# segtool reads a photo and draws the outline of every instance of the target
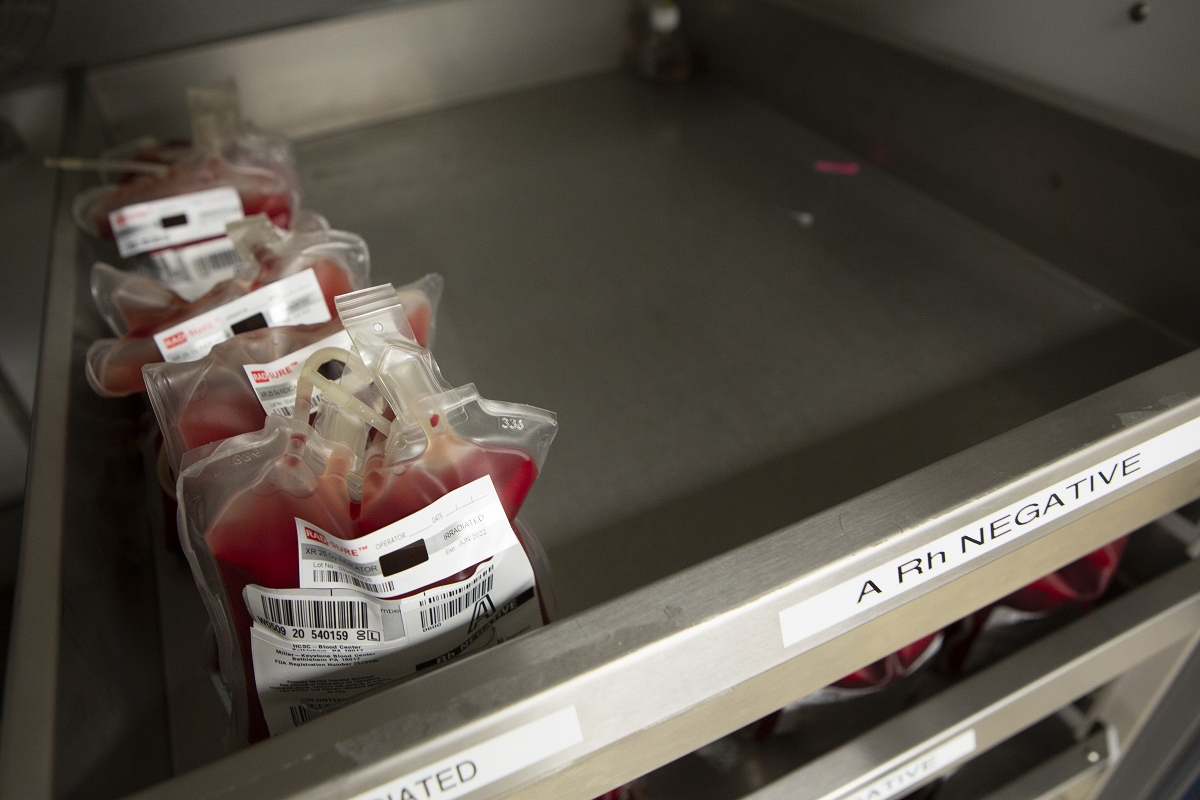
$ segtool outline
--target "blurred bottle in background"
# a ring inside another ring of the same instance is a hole
[[[693,57],[690,49],[679,33],[681,19],[680,8],[671,0],[655,0],[649,8],[645,26],[639,31],[637,25],[633,26],[638,42],[635,58],[636,69],[646,78],[657,83],[677,83],[687,80],[693,72]]]

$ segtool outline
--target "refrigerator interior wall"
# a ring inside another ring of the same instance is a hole
[[[780,646],[781,611],[1061,480],[1199,419],[1194,320],[1179,310],[1197,294],[1193,240],[1172,233],[1121,276],[1069,231],[1105,216],[1145,154],[1155,156],[1137,182],[1173,221],[1193,206],[1195,163],[1020,97],[854,39],[864,72],[836,60],[830,74],[851,80],[900,62],[909,85],[884,82],[845,107],[908,104],[941,88],[996,115],[1011,109],[1022,140],[1074,143],[1114,165],[1100,174],[1096,204],[1062,202],[1062,242],[1029,213],[1007,213],[1043,190],[1036,181],[983,204],[967,168],[1009,172],[992,147],[965,148],[945,168],[968,189],[943,194],[919,136],[905,137],[905,158],[864,163],[861,132],[872,116],[847,113],[842,131],[823,127],[838,106],[818,105],[811,128],[775,84],[753,81],[756,62],[738,48],[746,16],[770,30],[761,57],[814,24],[743,10],[721,40],[701,3],[688,6],[715,73],[682,87],[653,87],[617,70],[623,3],[562,14],[560,28],[535,26],[553,3],[425,3],[91,72],[70,127],[70,148],[95,153],[103,140],[172,126],[188,82],[236,76],[252,118],[306,134],[297,144],[305,203],[371,243],[374,280],[400,283],[434,269],[448,278],[436,352],[451,381],[474,380],[488,396],[533,402],[559,412],[562,431],[526,515],[549,549],[565,621],[229,757],[220,757],[221,716],[198,597],[170,540],[151,464],[153,422],[141,401],[96,399],[82,378],[81,353],[101,329],[85,284],[97,247],[74,232],[66,210],[83,177],[65,179],[57,227],[49,314],[72,321],[71,331],[49,330],[43,358],[23,581],[23,605],[6,708],[0,789],[65,795],[201,796],[215,786],[248,796],[345,797],[570,703],[583,726],[583,742],[483,792],[583,798],[670,761],[1200,495],[1194,452],[1092,505],[862,618],[848,618],[792,650]],[[485,58],[439,72],[457,57],[421,35],[409,40],[429,82],[414,87],[392,73],[395,52],[371,31],[437,30],[463,31]],[[382,77],[363,83],[335,44],[355,41]],[[521,12],[489,29],[460,11],[497,12]],[[288,55],[299,51],[320,81],[296,81]],[[860,162],[853,177],[814,170],[822,160]],[[1106,249],[1134,247],[1103,225]],[[1165,280],[1172,305],[1157,305]]]
[[[1052,74],[1024,82],[1018,92],[854,34],[834,24],[795,13],[794,3],[771,0],[734,4],[695,0],[686,4],[689,35],[697,41],[713,71],[815,131],[852,150],[858,158],[877,165],[1128,306],[1130,310],[1192,345],[1200,340],[1200,324],[1194,311],[1200,276],[1193,267],[1200,255],[1195,233],[1200,223],[1200,164],[1193,155],[1123,133],[1033,97],[1036,85],[1054,85]],[[1115,53],[1105,60],[1105,69],[1125,68],[1137,80],[1147,80],[1148,60],[1121,60]],[[1200,71],[1173,64],[1173,71],[1158,69],[1155,82],[1177,88]],[[1069,49],[1058,56],[1064,64],[1087,60]],[[1129,35],[1160,38],[1161,32],[1139,30]],[[1191,134],[1200,139],[1200,124],[1192,125]]]
[[[1019,0],[1000,7],[985,0],[971,0],[936,6],[907,3],[880,4],[864,0],[769,0],[774,4],[815,15],[968,73],[975,74],[1124,131],[1193,156],[1200,156],[1200,111],[1191,100],[1200,90],[1200,66],[1190,33],[1200,27],[1200,9],[1187,3],[1154,4],[1137,0],[1097,4],[1084,0],[1067,0],[1049,7],[1034,0]]]

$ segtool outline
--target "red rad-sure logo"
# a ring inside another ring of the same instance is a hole
[[[353,557],[361,554],[367,551],[367,546],[363,546],[351,548],[346,546],[339,540],[335,537],[328,536],[322,532],[305,525],[304,528],[306,538],[319,543],[327,547]]]
[[[279,369],[267,371],[268,370],[251,370],[251,374],[255,383],[265,383],[291,375],[295,367],[299,366],[299,362],[293,362]]]
[[[168,349],[170,349],[181,345],[187,342],[187,336],[186,332],[181,331],[164,338],[164,346]]]

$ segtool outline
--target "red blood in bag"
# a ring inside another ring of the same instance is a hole
[[[422,347],[428,347],[428,338],[431,316],[431,307],[427,304],[423,303],[417,306],[405,305],[405,314],[418,344]]]
[[[537,471],[530,454],[520,449],[491,447],[449,436],[435,436],[423,456],[399,465],[387,466],[378,453],[368,460],[358,523],[361,531],[372,532],[417,512],[444,495],[485,475],[490,476],[510,523],[536,480]],[[407,593],[414,594],[443,585],[468,580],[483,561],[444,579]],[[520,541],[520,529],[513,527]],[[543,605],[542,611],[544,620],[547,612]]]
[[[247,291],[244,281],[234,279],[218,283],[201,296],[191,301],[186,300],[165,287],[158,303],[139,306],[126,302],[120,304],[121,317],[131,337],[152,337],[156,332],[245,295]]]
[[[1033,612],[1047,612],[1072,603],[1087,603],[1096,601],[1106,592],[1114,577],[1127,543],[1127,537],[1115,541],[1054,572],[1039,579],[1002,599],[1001,604],[1020,611]]]
[[[231,621],[239,639],[248,690],[250,741],[266,738],[268,731],[256,691],[250,644],[251,618],[241,592],[249,584],[278,589],[298,588],[299,580],[299,553],[295,518],[299,517],[342,539],[355,538],[356,533],[347,513],[350,502],[345,480],[346,468],[344,460],[332,460],[326,474],[317,477],[305,464],[301,455],[290,453],[276,457],[273,464],[253,483],[232,497],[205,534],[206,545],[216,561],[232,617]],[[293,437],[293,445],[303,445],[303,437]]]
[[[267,416],[256,394],[249,388],[236,387],[210,392],[196,392],[179,415],[178,427],[185,451],[190,450],[237,435],[261,429]]]
[[[162,356],[153,340],[154,334],[242,295],[236,291],[237,281],[225,281],[192,303],[174,302],[162,309],[157,323],[133,329],[118,339],[101,372],[97,377],[106,392],[112,395],[124,395],[145,391],[141,367],[146,364],[162,361]],[[333,318],[337,319],[334,297],[354,289],[349,274],[340,264],[326,259],[313,268],[324,298]],[[153,316],[148,310],[143,319]]]
[[[204,537],[216,562],[232,613],[232,623],[240,641],[249,697],[251,742],[269,734],[256,692],[250,646],[251,619],[241,593],[248,583],[278,589],[299,587],[299,561],[295,517],[299,517],[346,541],[365,535],[419,511],[448,492],[489,474],[508,518],[512,521],[536,479],[537,469],[530,454],[520,449],[482,445],[450,434],[436,435],[419,457],[391,466],[383,464],[385,438],[371,444],[361,504],[351,503],[345,485],[346,463],[332,464],[324,477],[316,478],[298,455],[281,456],[261,478],[231,499]],[[472,577],[480,563],[454,574],[390,599],[407,596]]]
[[[840,688],[858,689],[882,687],[889,685],[910,674],[914,665],[936,641],[940,632],[935,632],[847,676],[833,685]]]
[[[321,288],[331,319],[338,319],[338,313],[333,300],[339,295],[354,291],[351,275],[345,266],[331,258],[321,258],[313,262],[310,266]],[[257,276],[251,285],[249,291],[255,291],[288,275],[281,274],[278,269],[268,264],[263,264]]]
[[[148,336],[140,337],[127,334],[119,339],[106,341],[110,344],[104,354],[103,364],[96,378],[112,395],[119,396],[144,391],[144,379],[140,369],[144,364],[163,360],[161,354],[152,338]]]
[[[290,223],[292,214],[291,199],[287,194],[279,193],[270,194],[252,193],[241,194],[244,216],[249,217],[258,214],[265,214],[276,227],[286,230],[290,228]]]
[[[382,457],[376,456],[368,461],[364,483],[360,528],[372,531],[419,511],[445,494],[488,474],[509,520],[513,520],[537,477],[537,469],[529,453],[520,449],[484,445],[447,435],[433,437],[427,450],[421,457],[394,466],[384,465]]]

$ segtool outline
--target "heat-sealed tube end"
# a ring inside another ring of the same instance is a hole
[[[266,214],[257,214],[226,224],[226,232],[243,262],[250,265],[257,264],[255,249],[262,246],[267,246],[282,241],[283,233],[274,225]]]
[[[89,346],[85,359],[85,372],[89,385],[99,396],[112,398],[127,396],[144,390],[140,369],[141,363],[134,364],[118,356],[119,339],[98,339]]]

